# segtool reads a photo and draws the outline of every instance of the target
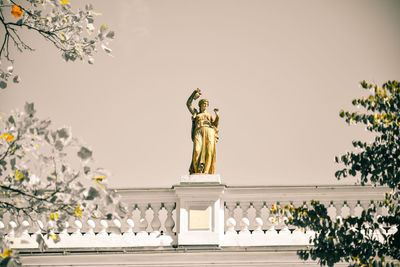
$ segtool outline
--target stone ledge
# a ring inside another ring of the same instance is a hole
[[[180,183],[183,184],[193,184],[191,183],[200,184],[204,183],[211,184],[209,183],[216,184],[221,184],[221,178],[219,174],[194,174],[190,175],[185,175],[181,177],[181,179]]]

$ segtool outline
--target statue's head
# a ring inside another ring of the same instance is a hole
[[[206,99],[201,99],[199,102],[199,106],[200,112],[204,112],[209,105],[209,101]]]

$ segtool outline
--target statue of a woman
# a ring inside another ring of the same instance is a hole
[[[215,115],[215,119],[211,114],[207,113],[206,109],[209,105],[208,99],[201,99],[199,102],[199,110],[195,109],[192,104],[192,102],[200,97],[201,93],[200,89],[196,88],[187,101],[187,106],[192,116],[192,130],[193,152],[191,165],[189,171],[190,174],[215,174],[216,154],[216,143],[218,139],[218,134],[219,110],[214,108]]]

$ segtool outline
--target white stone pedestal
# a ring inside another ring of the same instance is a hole
[[[221,180],[219,175],[190,175],[183,176],[179,185],[173,186],[178,197],[177,208],[177,223],[178,245],[220,245],[224,234],[224,206],[221,197],[225,189],[225,185],[221,185]]]
[[[206,174],[194,174],[190,175],[185,175],[181,177],[181,184],[184,183],[216,183],[221,184],[221,179],[219,174],[212,174],[214,175]]]

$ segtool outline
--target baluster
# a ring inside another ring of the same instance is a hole
[[[248,210],[250,207],[250,202],[242,202],[240,203],[240,207],[242,210],[242,218],[247,218],[248,220]]]
[[[248,219],[249,218],[243,217],[245,218],[242,218],[240,223],[242,228],[243,229],[241,229],[239,234],[250,234],[248,227],[249,227],[250,223]]]
[[[263,228],[263,221],[260,217],[256,217],[255,219],[255,223],[256,227],[253,233],[253,234],[262,233],[263,233],[262,226]]]
[[[262,216],[262,209],[264,205],[264,202],[256,201],[258,202],[254,202],[252,203],[254,208],[255,208],[256,212],[255,216],[257,217],[255,218],[261,218]]]
[[[357,204],[357,202],[351,201],[346,201],[346,205],[348,206],[349,210],[349,216],[351,217],[355,216],[355,208]]]
[[[24,229],[21,236],[24,239],[29,239],[30,237],[29,233],[28,232],[29,227],[30,225],[28,221],[26,220],[25,219],[22,223],[22,225]]]
[[[266,201],[262,202],[261,213],[261,217],[263,221],[264,225],[263,226],[263,230],[266,230],[268,226],[269,221],[268,220],[270,213],[269,209],[266,202],[264,202]]]
[[[224,218],[228,219],[230,218],[234,218],[234,211],[236,207],[236,203],[232,202],[225,202],[226,213]],[[225,231],[227,231],[227,225],[225,222]],[[235,224],[236,226],[236,223]]]
[[[139,230],[140,212],[139,208],[137,204],[134,204],[133,207],[131,214],[132,216],[132,220],[133,220],[135,225],[133,230],[134,232],[138,232]]]
[[[256,214],[257,212],[252,201],[251,203],[250,201],[249,205],[249,209],[247,211],[247,217],[249,220],[250,224],[249,228],[250,230],[254,230],[255,228],[255,218],[257,217]]]
[[[162,213],[166,213],[166,217],[164,223],[163,222],[163,227],[165,230],[166,234],[164,234],[158,237],[158,245],[161,246],[171,246],[174,241],[173,237],[172,236],[174,235],[173,230],[175,226],[174,217],[174,215],[175,203],[171,202],[173,203],[162,203],[161,205],[162,209],[163,209]],[[158,210],[158,217],[159,217],[161,209],[161,208],[159,209]]]
[[[114,226],[115,224],[114,231],[112,231],[110,235],[115,236],[120,236],[122,232],[121,229],[121,223],[118,219],[114,219],[113,222]]]
[[[124,240],[122,238],[121,224],[120,220],[116,219],[113,220],[114,227],[110,228],[111,232],[109,236],[110,236],[110,241],[109,246],[116,247],[123,247],[125,244]]]
[[[349,205],[348,206],[346,199],[343,203],[343,207],[341,209],[341,216],[342,218],[346,218],[346,217],[350,216],[351,213]]]
[[[277,209],[277,205],[274,203],[270,203],[268,207],[269,214],[268,219],[268,225],[270,226],[274,226],[274,230],[275,228],[275,227],[278,223],[277,218],[276,220]]]
[[[235,205],[236,205],[233,211],[233,218],[237,221],[235,222],[239,222],[235,227],[235,230],[238,231],[240,230],[240,224],[239,226],[240,222],[240,221],[242,217],[242,209],[240,207],[240,202],[236,202]]]
[[[363,211],[363,207],[361,205],[360,201],[358,200],[355,207],[354,208],[354,216],[357,217],[361,217],[362,211]]]
[[[336,206],[335,208],[334,204],[332,200],[327,208],[327,211],[328,215],[332,221],[334,221],[336,217]]]
[[[83,236],[82,235],[81,230],[82,226],[82,222],[79,220],[75,220],[74,222],[76,229],[76,230],[72,235],[72,236],[77,237]]]
[[[90,219],[87,222],[89,228],[87,232],[86,231],[85,236],[93,236],[95,235],[94,230],[95,226],[96,226],[94,221]]]
[[[128,229],[127,231],[122,234],[125,236],[134,236],[133,227],[134,229],[134,221],[131,219],[127,219],[127,223],[129,228]]]
[[[165,203],[164,206],[166,208],[167,212],[167,218],[164,224],[165,226],[166,231],[168,235],[174,235],[173,231],[172,231],[175,225],[175,223],[172,216],[173,216],[172,213],[175,207],[175,203],[171,202],[173,203]]]
[[[69,223],[70,222],[66,221],[63,224],[64,228],[60,234],[61,241],[62,240],[66,238],[69,237],[68,231]]]
[[[140,211],[139,228],[140,232],[146,232],[146,229],[148,225],[148,223],[146,219],[146,213],[148,206],[148,204],[143,203],[138,205]]]
[[[225,205],[228,211],[227,219],[228,218],[234,218],[234,211],[237,205],[235,202],[225,202]]]
[[[234,228],[235,228],[236,224],[235,218],[231,217],[227,219],[226,223],[226,227],[227,229],[226,234],[237,234]]]
[[[159,218],[159,212],[161,209],[161,203],[154,203],[151,206],[152,211],[153,209],[153,220],[151,222],[151,226],[154,233],[158,233],[160,229],[161,225],[161,222]]]
[[[11,230],[8,234],[7,237],[11,238],[15,238],[15,229],[17,226],[16,222],[12,221],[10,221],[9,224],[11,228]]]
[[[102,227],[101,231],[98,234],[98,236],[108,236],[107,230],[108,226],[108,224],[106,220],[101,220],[100,223]]]
[[[334,205],[336,209],[336,213],[335,218],[338,216],[342,216],[342,207],[344,206],[341,201],[336,201],[335,200]]]
[[[253,206],[256,212],[255,215],[254,226],[255,224],[255,232],[262,231],[263,224],[262,213],[262,209],[265,203],[257,201],[259,202],[253,202]]]
[[[243,230],[243,223],[244,223],[243,219],[246,218],[248,222],[248,226],[250,226],[250,221],[248,217],[248,210],[250,207],[250,202],[243,201],[245,202],[239,202],[239,206],[241,210],[242,211],[240,221],[239,219],[240,223],[239,227],[240,226],[241,227],[240,232],[244,231]]]
[[[277,220],[279,229],[281,229],[286,226],[284,222],[284,218],[283,217],[284,215],[282,211],[283,211],[282,209],[283,205],[279,201],[276,203],[277,215]]]

